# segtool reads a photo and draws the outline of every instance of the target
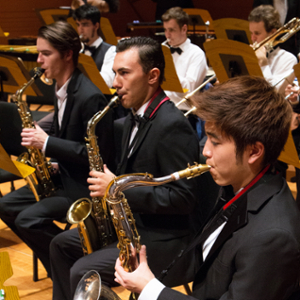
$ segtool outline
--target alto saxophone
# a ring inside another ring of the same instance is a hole
[[[21,162],[29,165],[35,168],[35,173],[32,174],[25,178],[37,201],[43,198],[53,195],[55,188],[53,183],[51,179],[50,173],[52,170],[52,166],[50,162],[46,159],[41,150],[34,147],[28,147],[28,152],[29,153],[25,152],[19,156],[17,160]],[[22,123],[22,128],[35,128],[33,121],[31,113],[29,109],[26,101],[22,101],[22,96],[24,92],[37,78],[41,77],[45,70],[41,68],[35,68],[35,73],[33,77],[20,89],[12,96],[12,100],[18,107],[18,111],[20,115]]]
[[[183,170],[171,174],[171,175],[158,178],[153,178],[153,175],[146,173],[135,173],[126,175],[122,175],[112,180],[108,186],[104,197],[109,204],[111,211],[113,223],[118,237],[118,247],[120,250],[119,258],[125,270],[132,272],[134,269],[133,257],[139,252],[140,248],[140,236],[139,236],[136,228],[134,219],[129,206],[122,191],[139,186],[155,186],[162,185],[166,183],[184,178],[190,179],[206,172],[210,169],[210,166],[203,164],[196,164]]]
[[[80,198],[72,204],[67,213],[67,221],[72,224],[77,224],[79,234],[84,255],[89,254],[111,243],[116,240],[116,236],[112,224],[110,215],[107,210],[106,201],[100,197],[92,197],[92,200],[85,198]],[[99,152],[99,148],[97,142],[97,137],[95,133],[95,129],[97,124],[105,115],[111,107],[118,104],[119,100],[119,96],[114,96],[108,104],[103,110],[96,113],[88,122],[86,143],[88,154],[90,170],[94,170],[103,172],[103,161]]]

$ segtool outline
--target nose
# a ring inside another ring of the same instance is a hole
[[[202,154],[203,152],[203,154],[206,158],[210,158],[212,155],[212,153],[209,147],[209,141],[207,140],[204,146],[203,150]]]
[[[44,62],[43,61],[41,53],[39,53],[37,58],[37,62],[40,63]]]
[[[121,82],[117,73],[116,72],[113,82],[113,86],[116,90],[117,89],[121,88]]]
[[[251,34],[251,39],[253,43],[257,41],[256,35],[255,34]]]

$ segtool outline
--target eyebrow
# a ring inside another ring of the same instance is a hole
[[[210,136],[216,139],[220,140],[220,137],[216,134],[212,132],[206,131],[206,135],[209,136]]]

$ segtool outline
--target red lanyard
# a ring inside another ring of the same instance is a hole
[[[258,182],[267,171],[269,169],[270,165],[269,165],[263,169],[248,185],[232,198],[229,202],[224,205],[223,210],[225,210],[233,203],[242,195],[251,188],[254,184]]]

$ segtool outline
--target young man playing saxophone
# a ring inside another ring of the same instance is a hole
[[[199,159],[199,147],[196,135],[188,121],[169,99],[160,87],[164,74],[164,58],[160,44],[152,39],[143,37],[136,37],[122,40],[118,44],[113,69],[116,74],[114,81],[114,86],[121,97],[122,105],[126,108],[132,108],[132,114],[126,117],[123,131],[121,160],[116,173],[118,175],[132,173],[149,173],[156,177],[160,177],[185,168],[188,163],[192,164]],[[201,178],[195,178],[190,180],[185,179],[160,186],[148,186],[129,189],[124,192],[136,221],[136,226],[142,242],[148,245],[150,264],[157,275],[171,262],[170,257],[184,248],[192,237],[192,231],[189,225],[198,205],[208,205],[205,197],[206,189],[201,189]],[[119,254],[116,242],[110,245],[83,257],[77,229],[61,233],[51,243],[51,259],[53,275],[53,300],[65,299],[71,300],[77,285],[82,276],[89,270],[93,269],[99,272],[103,284],[110,286],[117,285],[114,281],[114,263]],[[94,171],[90,173],[89,183],[92,197],[102,197],[107,187],[114,175],[106,166],[103,173]],[[190,281],[189,274],[180,274],[183,266],[179,264],[172,272],[166,282],[167,286],[175,286]],[[203,221],[206,209],[202,208],[202,217],[198,217],[198,222]],[[182,260],[186,268],[192,262],[189,257],[188,261]],[[201,196],[202,200],[197,203]]]
[[[54,136],[49,136],[37,125],[33,128],[24,128],[22,132],[22,145],[39,149],[44,152],[45,156],[53,158],[56,162],[55,168],[58,169],[54,178],[57,188],[53,195],[37,202],[33,194],[27,186],[10,193],[0,199],[0,218],[32,249],[43,264],[51,277],[51,271],[49,257],[49,246],[53,237],[63,231],[54,224],[53,220],[63,221],[70,206],[78,198],[89,196],[89,191],[86,181],[89,171],[89,164],[85,141],[87,123],[94,114],[105,107],[107,102],[104,96],[97,87],[76,68],[81,44],[77,33],[69,23],[59,21],[49,25],[39,28],[37,43],[38,57],[37,61],[45,71],[45,77],[56,80],[54,105],[55,109],[53,125],[55,132]],[[112,139],[112,117],[109,113],[98,126],[99,148],[104,160],[110,163],[114,161]]]
[[[139,300],[195,299],[204,300],[242,300],[295,300],[300,298],[299,284],[300,272],[300,214],[285,179],[273,169],[273,165],[283,148],[289,134],[292,110],[288,102],[269,85],[264,79],[257,77],[242,76],[233,78],[203,93],[194,99],[199,117],[206,121],[205,127],[208,138],[202,154],[207,157],[207,164],[211,166],[210,172],[215,182],[222,187],[219,199],[208,222],[195,238],[189,249],[177,262],[186,256],[192,256],[193,252],[198,256],[193,281],[193,296],[187,296],[166,287],[157,280],[147,265],[146,248],[142,247],[139,266],[133,273],[126,273],[118,259],[116,263],[116,281],[133,292],[140,293]]]

